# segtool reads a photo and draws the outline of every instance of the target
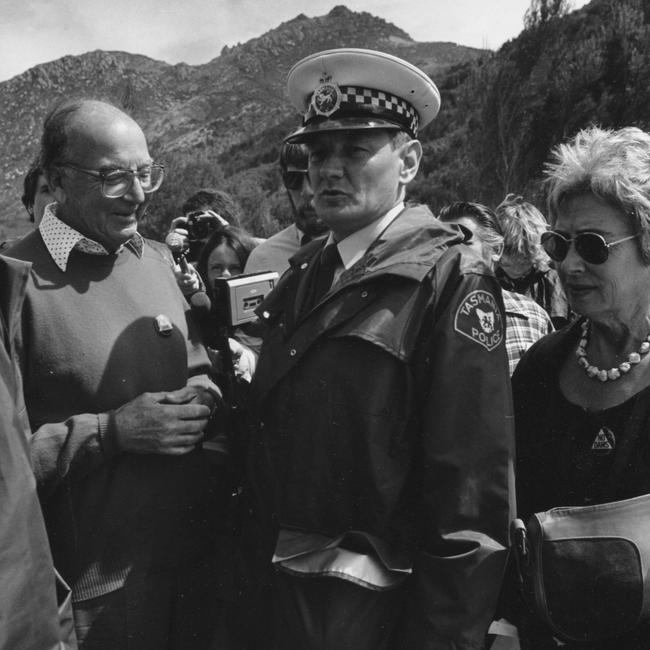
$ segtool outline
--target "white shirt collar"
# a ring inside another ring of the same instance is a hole
[[[404,208],[404,203],[400,202],[390,210],[381,218],[356,231],[340,241],[336,244],[345,270],[351,268],[365,253],[370,246],[393,221]],[[326,246],[335,242],[331,232],[326,242]]]
[[[65,273],[70,253],[75,248],[89,254],[100,255],[109,255],[110,253],[103,245],[83,235],[73,228],[59,219],[56,215],[58,203],[50,203],[45,208],[43,218],[39,226],[39,230],[46,247],[56,265]],[[125,246],[129,246],[141,258],[144,238],[137,232],[132,239],[124,245],[119,247],[115,253],[119,253]]]

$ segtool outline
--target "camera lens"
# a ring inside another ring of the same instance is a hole
[[[209,234],[209,230],[206,223],[201,221],[197,221],[192,224],[192,232],[195,239],[201,239],[205,237]]]

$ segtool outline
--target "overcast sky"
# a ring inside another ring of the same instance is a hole
[[[54,60],[68,54],[79,54],[97,49],[125,51],[144,55],[171,63],[185,62],[191,64],[204,63],[218,56],[223,45],[234,45],[258,36],[301,13],[311,17],[324,15],[340,3],[355,11],[366,11],[393,23],[418,41],[449,41],[464,45],[495,49],[521,31],[528,0],[301,0],[0,0],[0,81],[8,79],[38,64]],[[572,0],[572,7],[577,8],[586,4],[588,0]]]

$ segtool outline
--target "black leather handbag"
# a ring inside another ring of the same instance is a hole
[[[532,515],[526,527],[520,519],[512,524],[512,543],[526,598],[532,610],[557,638],[564,641],[595,642],[622,635],[634,629],[650,615],[650,494],[631,499],[585,507],[556,508]]]

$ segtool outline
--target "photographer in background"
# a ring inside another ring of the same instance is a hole
[[[238,202],[229,194],[223,191],[211,188],[203,188],[194,193],[186,200],[181,209],[185,216],[192,212],[210,210],[217,212],[231,225],[237,227],[241,227],[242,215],[242,209]]]
[[[206,188],[201,189],[189,197],[182,206],[183,215],[172,220],[170,224],[170,230],[165,241],[173,253],[177,266],[175,271],[178,284],[186,297],[194,293],[202,288],[201,281],[193,266],[211,234],[217,230],[229,226],[240,227],[241,222],[242,208],[230,194],[219,190]],[[261,243],[261,239],[253,238],[256,243]]]
[[[242,208],[230,194],[219,190],[206,188],[208,189],[201,189],[187,198],[181,208],[183,216],[175,218],[171,223],[170,230],[187,237],[185,244],[189,246],[188,261],[194,263],[198,258],[199,253],[209,237],[217,228],[229,225],[237,227],[241,227]]]

